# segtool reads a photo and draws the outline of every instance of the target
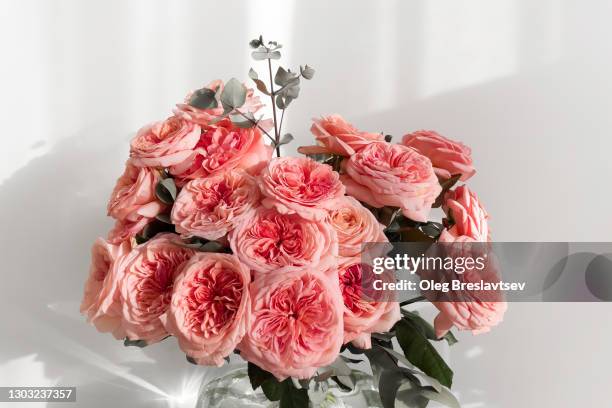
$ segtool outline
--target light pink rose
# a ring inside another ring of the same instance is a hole
[[[343,257],[353,257],[361,254],[363,244],[370,242],[389,242],[384,233],[384,226],[378,222],[375,216],[358,201],[352,197],[344,196],[338,203],[334,209],[330,210],[328,218],[329,222],[336,232],[338,237],[339,247],[339,255]]]
[[[267,163],[271,158],[273,150],[271,146],[265,144],[260,130],[256,128],[237,128],[228,120],[223,120],[215,125],[204,128],[199,141],[190,156],[182,162],[170,168],[170,172],[175,176],[178,184],[183,184],[189,180],[216,174],[228,169],[239,168],[256,175]]]
[[[129,241],[133,238],[144,229],[144,227],[153,219],[142,217],[137,221],[133,222],[129,221],[123,221],[117,220],[112,230],[108,233],[107,240],[111,243],[117,245],[125,241]]]
[[[313,154],[330,153],[345,156],[349,156],[354,154],[373,141],[384,141],[384,135],[377,133],[369,133],[360,131],[344,120],[340,115],[335,114],[318,119],[313,119],[313,124],[311,127],[311,132],[319,143],[319,146],[313,146],[299,147],[298,152],[305,154]]]
[[[344,343],[353,342],[358,348],[365,349],[371,348],[371,333],[377,333],[388,332],[401,317],[400,308],[392,293],[376,293],[382,297],[378,299],[372,299],[365,294],[363,289],[364,269],[370,266],[361,263],[361,257],[346,258],[339,266],[338,271],[339,282],[344,304]],[[368,277],[373,277],[371,270]]]
[[[157,199],[155,192],[156,186],[160,179],[159,173],[155,169],[137,167],[127,162],[123,175],[119,178],[110,198],[107,209],[109,215],[118,220],[126,222],[135,223],[141,222],[144,219],[151,219],[163,211],[164,207]]]
[[[158,235],[145,243],[134,248],[131,252],[117,260],[108,283],[109,288],[101,308],[103,312],[112,312],[119,309],[121,318],[121,326],[127,337],[132,340],[143,340],[150,344],[160,341],[168,335],[161,321],[161,317],[166,311],[170,303],[175,279],[184,263],[194,254],[193,250],[176,245],[179,236],[169,233]]]
[[[245,334],[251,306],[249,297],[250,271],[233,255],[214,253],[200,253],[193,256],[184,266],[181,273],[176,279],[170,306],[164,320],[167,331],[176,337],[182,350],[199,364],[221,366],[228,355],[232,353]]]
[[[201,129],[199,125],[193,123],[177,117],[173,116],[168,119],[150,124],[140,129],[131,143],[130,154],[130,162],[136,166],[141,167],[168,167],[182,162],[189,157],[193,149],[200,139]]]
[[[453,190],[446,193],[443,209],[448,216],[452,218],[454,224],[449,228],[444,229],[440,237],[440,242],[453,242],[463,236],[468,237],[474,241],[485,242],[490,241],[490,234],[488,224],[488,220],[489,216],[477,197],[467,186],[463,185]]]
[[[415,221],[426,222],[433,203],[441,191],[441,187],[433,170],[430,160],[413,149],[405,146],[383,142],[372,142],[343,163],[346,175],[341,177],[347,189],[347,194],[374,207],[392,206],[401,208],[404,215]]]
[[[236,226],[245,216],[249,216],[250,211],[259,204],[260,193],[254,178],[242,170],[236,169],[227,171],[216,175],[190,181],[181,190],[172,208],[171,219],[176,228],[177,232],[186,236],[198,236],[211,240],[215,240],[224,236]]]
[[[503,292],[496,290],[470,290],[466,289],[450,291],[444,294],[443,298],[450,301],[431,301],[440,312],[434,320],[434,327],[438,338],[444,335],[454,326],[460,330],[469,330],[474,334],[479,334],[487,332],[502,321],[507,307]],[[437,273],[436,281],[460,279],[464,283],[473,283],[478,284],[482,282],[493,283],[501,281],[499,265],[495,256],[489,249],[489,243],[480,243],[467,236],[463,235],[458,237],[451,243],[437,244],[447,257],[456,258],[470,258],[475,259],[480,258],[485,260],[483,268],[467,268],[460,274],[450,271],[450,277],[440,278],[440,272]]]
[[[260,206],[256,211],[252,212],[252,216],[244,219],[228,236],[233,253],[253,271],[264,274],[271,272],[278,274],[307,267],[324,269],[335,265],[338,252],[338,245],[336,233],[325,220],[313,221],[306,220],[295,214],[281,214],[273,209],[266,209]]]
[[[80,312],[86,316],[88,321],[94,325],[99,332],[111,332],[117,339],[125,337],[125,332],[121,329],[120,320],[120,313],[116,310],[111,310],[106,313],[102,312],[101,307],[102,302],[106,297],[111,287],[109,283],[111,272],[117,260],[129,252],[131,248],[129,242],[124,242],[118,245],[114,245],[98,237],[93,246],[91,252],[91,264],[88,278],[85,284],[83,297],[80,308]]]
[[[262,193],[266,196],[261,203],[268,208],[275,208],[279,212],[285,214],[297,214],[303,218],[310,220],[320,220],[327,216],[327,210],[335,207],[340,199],[344,196],[345,189],[339,178],[339,174],[328,165],[319,163],[308,158],[282,157],[271,160],[260,176]]]
[[[336,278],[322,274],[312,269],[308,269],[296,272],[268,274],[254,281],[250,287],[252,313],[249,331],[239,346],[243,358],[272,373],[280,380],[290,377],[303,379],[310,378],[318,368],[331,364],[339,354],[343,339],[343,311],[342,298]]]
[[[430,159],[437,175],[443,179],[447,179],[456,174],[461,174],[461,180],[465,181],[474,175],[476,171],[473,166],[473,162],[471,156],[471,149],[467,146],[457,141],[451,140],[440,135],[434,131],[421,130],[404,136],[402,142],[405,146],[412,147]]]
[[[202,125],[209,125],[214,119],[223,114],[223,107],[219,99],[224,87],[223,80],[214,80],[204,87],[216,91],[216,95],[218,104],[218,108],[208,109],[201,109],[188,105],[194,93],[190,92],[185,98],[184,103],[177,104],[174,110],[174,114],[186,120]],[[264,106],[259,97],[255,94],[253,89],[247,88],[247,94],[245,104],[237,110],[240,112],[245,113],[249,112],[254,113]]]

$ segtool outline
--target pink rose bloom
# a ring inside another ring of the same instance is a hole
[[[345,257],[353,257],[361,254],[363,244],[370,242],[389,242],[384,233],[384,229],[383,225],[379,223],[375,216],[358,201],[352,197],[344,196],[338,203],[329,213],[329,222],[336,232],[338,237],[339,249],[339,255]]]
[[[157,342],[168,336],[160,317],[167,311],[173,291],[174,282],[183,265],[195,252],[189,249],[176,245],[178,236],[170,233],[160,234],[143,244],[136,247],[129,253],[117,261],[114,267],[109,284],[108,294],[102,303],[102,310],[106,312],[116,310],[118,305],[121,315],[121,325],[127,337],[132,340],[144,340],[149,344]]]
[[[232,353],[245,334],[251,306],[249,296],[250,272],[234,255],[211,253],[198,253],[187,262],[175,282],[170,307],[164,319],[167,331],[176,337],[182,350],[199,364],[221,366],[228,355]]]
[[[148,168],[140,168],[128,163],[123,174],[118,180],[116,185],[112,193],[107,209],[109,215],[118,220],[127,222],[136,223],[140,222],[144,219],[152,219],[162,211],[164,207],[156,198],[155,190],[156,186],[160,179],[160,175],[156,170]]]
[[[119,245],[114,245],[98,237],[93,246],[91,252],[91,264],[88,278],[85,284],[83,298],[80,308],[80,312],[86,316],[88,321],[94,325],[99,332],[110,332],[118,339],[125,337],[125,334],[121,328],[120,323],[120,313],[116,310],[111,310],[106,313],[101,311],[101,304],[108,294],[110,289],[109,281],[111,272],[117,260],[129,252],[131,248],[128,242],[124,242]]]
[[[347,194],[374,207],[392,206],[401,208],[404,215],[415,221],[426,222],[433,203],[442,190],[433,170],[430,160],[413,149],[405,146],[383,142],[372,142],[343,163],[347,174],[341,178],[347,189]]]
[[[337,280],[309,269],[291,273],[280,273],[268,274],[254,281],[250,287],[252,313],[249,331],[239,346],[242,357],[275,375],[280,380],[290,377],[302,379],[310,378],[318,368],[331,364],[339,354],[343,339],[343,306]]]
[[[454,223],[451,227],[443,230],[439,240],[442,242],[453,242],[463,236],[467,237],[475,241],[484,242],[490,241],[490,234],[488,224],[488,220],[489,216],[475,194],[469,190],[467,186],[463,185],[458,187],[453,191],[446,192],[445,201],[443,205],[443,209],[448,216],[451,217]]]
[[[217,97],[218,107],[211,109],[201,109],[188,105],[194,92],[190,92],[185,98],[184,103],[177,104],[174,110],[175,115],[191,122],[203,125],[209,125],[212,120],[223,114],[223,108],[219,98],[224,87],[223,80],[215,80],[204,87],[210,89],[217,91]],[[254,113],[264,106],[259,97],[255,94],[253,89],[247,88],[247,94],[245,104],[237,110],[243,113]]]
[[[190,181],[181,190],[172,208],[171,219],[178,233],[188,236],[198,236],[211,240],[215,240],[224,236],[236,226],[255,207],[259,204],[260,193],[254,178],[243,171],[235,169],[212,176]]]
[[[305,154],[311,154],[330,153],[345,156],[351,156],[373,141],[384,141],[384,135],[377,133],[369,133],[360,131],[344,120],[340,115],[335,114],[319,119],[313,119],[313,124],[311,127],[311,131],[320,145],[316,146],[299,147],[298,152]]]
[[[129,221],[123,221],[117,220],[112,230],[108,233],[107,240],[111,243],[117,245],[125,241],[129,241],[142,231],[145,226],[152,220],[148,218],[142,217],[137,221],[133,222]]]
[[[476,171],[473,166],[471,155],[471,149],[467,146],[457,141],[454,141],[444,137],[433,131],[420,130],[404,136],[402,142],[405,146],[412,147],[430,159],[437,175],[443,179],[447,179],[456,174],[461,174],[461,180],[465,181],[474,175]]]
[[[190,156],[182,162],[170,168],[171,174],[175,175],[179,185],[189,180],[204,177],[234,168],[240,168],[252,174],[258,173],[271,158],[273,150],[271,146],[265,144],[260,130],[256,128],[242,128],[234,127],[229,120],[224,120],[213,126],[206,127],[201,135],[199,140]]]
[[[165,120],[150,124],[140,129],[131,143],[130,154],[131,158],[130,162],[136,166],[141,167],[168,167],[182,162],[189,157],[200,138],[201,130],[200,126],[177,117],[173,116]]]
[[[308,221],[295,214],[281,214],[273,209],[266,209],[260,206],[252,215],[241,222],[228,236],[233,253],[253,271],[264,274],[270,272],[277,274],[300,269],[308,266],[322,269],[335,265],[338,252],[338,246],[336,234],[329,224],[325,221]]]
[[[363,292],[363,269],[368,266],[361,263],[360,257],[346,259],[339,267],[338,272],[340,287],[344,303],[344,343],[353,342],[358,348],[365,349],[371,348],[371,333],[388,332],[401,317],[400,308],[392,293],[376,293],[384,297],[372,301]],[[374,276],[370,272],[370,277]]]
[[[452,301],[433,301],[434,306],[438,309],[439,313],[434,320],[434,325],[436,336],[440,337],[447,333],[453,326],[460,330],[469,330],[475,335],[487,332],[502,321],[508,306],[501,291],[489,290],[472,291],[467,290],[447,292],[444,297]],[[484,257],[486,266],[482,269],[473,268],[465,270],[462,274],[451,273],[453,279],[460,279],[464,283],[499,282],[501,278],[498,264],[494,254],[490,253],[487,243],[478,243],[473,239],[467,236],[460,236],[449,245],[442,247],[452,258],[465,257],[470,257],[474,259],[478,257]]]
[[[285,214],[297,214],[303,218],[310,220],[319,220],[327,217],[327,210],[335,207],[340,199],[344,196],[345,189],[339,178],[339,174],[328,165],[319,163],[308,158],[282,157],[271,160],[260,176],[262,193],[266,196],[261,203],[268,208],[275,208],[279,212]]]

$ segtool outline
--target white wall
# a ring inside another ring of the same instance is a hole
[[[103,207],[126,156],[129,138],[142,124],[165,117],[186,92],[215,78],[246,77],[250,62],[247,42],[260,33],[285,45],[288,65],[307,63],[318,69],[314,80],[302,86],[302,96],[288,112],[286,126],[302,143],[309,141],[309,118],[337,111],[363,129],[400,135],[418,128],[431,128],[472,146],[478,173],[470,182],[490,211],[496,241],[610,241],[612,225],[610,213],[612,70],[611,26],[612,4],[605,0],[578,1],[545,0],[383,1],[327,0],[188,1],[124,0],[3,0],[0,4],[0,207],[2,278],[0,289],[0,321],[9,323],[0,340],[0,385],[77,384],[82,406],[97,406],[95,399],[111,395],[134,406],[144,406],[152,389],[159,393],[177,393],[186,378],[202,371],[187,366],[172,341],[141,353],[126,349],[84,325],[75,312],[87,269],[89,244],[111,226]],[[608,407],[611,323],[607,304],[511,304],[504,324],[489,335],[467,336],[451,352],[459,392],[467,407]]]

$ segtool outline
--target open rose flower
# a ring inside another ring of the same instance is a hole
[[[242,170],[230,170],[220,174],[190,181],[181,190],[172,208],[171,219],[178,233],[188,236],[198,236],[211,240],[215,240],[224,236],[236,226],[252,209],[258,205],[260,195],[255,179]]]
[[[86,316],[88,321],[94,325],[101,332],[110,332],[118,339],[126,336],[120,325],[120,312],[116,308],[112,308],[103,313],[101,309],[102,300],[106,299],[111,289],[109,282],[111,273],[117,260],[129,252],[131,248],[128,242],[124,242],[118,245],[114,245],[98,237],[93,246],[91,252],[91,264],[88,278],[85,284],[84,293],[80,308],[80,312]]]
[[[256,128],[242,128],[236,127],[228,120],[223,120],[215,125],[207,127],[203,130],[199,140],[190,156],[182,162],[170,168],[170,172],[176,177],[179,184],[183,184],[189,180],[216,174],[229,169],[238,168],[243,169],[252,174],[258,173],[261,169],[268,162],[272,155],[272,147],[265,144],[260,130]]]
[[[385,206],[400,207],[405,216],[415,221],[426,222],[433,203],[441,191],[441,187],[433,170],[430,160],[413,149],[405,146],[380,142],[372,142],[343,163],[346,174],[342,178],[347,190],[347,194],[352,196],[361,201],[378,208]]]
[[[290,377],[303,379],[310,378],[318,368],[331,364],[338,357],[343,340],[343,307],[337,279],[319,273],[310,269],[284,274],[278,273],[265,275],[260,279],[256,279],[250,286],[252,312],[250,326],[247,334],[239,346],[242,356],[247,360],[272,373],[280,380]]]
[[[488,332],[494,326],[500,323],[503,319],[507,306],[503,292],[495,289],[485,290],[472,290],[468,287],[461,289],[451,290],[445,293],[427,292],[423,293],[434,305],[440,312],[433,321],[437,337],[441,337],[449,331],[453,326],[460,330],[468,330],[475,334]],[[502,279],[499,263],[488,242],[478,242],[467,236],[460,236],[455,241],[438,244],[429,248],[435,248],[438,255],[447,259],[480,259],[481,263],[470,266],[466,265],[460,270],[438,270],[429,272],[429,276],[424,278],[439,281],[447,281],[458,280],[465,284],[497,283]]]
[[[340,115],[335,114],[318,119],[313,119],[313,124],[310,130],[320,144],[316,146],[299,147],[298,151],[303,154],[314,154],[329,153],[344,156],[349,156],[360,150],[373,141],[384,141],[384,135],[377,133],[369,133],[360,131],[344,120]]]
[[[324,268],[335,264],[338,253],[338,246],[336,233],[326,221],[308,221],[295,214],[281,214],[273,209],[267,209],[260,207],[249,217],[244,219],[228,236],[232,251],[252,270],[259,273],[274,272],[278,274],[303,268],[307,266]]]
[[[107,209],[109,215],[118,220],[133,223],[142,222],[143,219],[152,219],[162,211],[164,207],[156,198],[155,189],[157,184],[160,179],[160,175],[156,170],[144,167],[140,168],[128,163],[123,174],[117,181],[117,183],[112,193]]]
[[[489,216],[477,197],[467,186],[463,185],[453,190],[446,193],[443,208],[447,215],[451,217],[453,221],[452,226],[443,230],[440,238],[440,242],[452,242],[463,237],[467,237],[474,241],[485,242],[490,241],[490,236],[488,224],[488,220]]]
[[[461,174],[461,180],[464,181],[472,177],[475,173],[471,156],[471,149],[467,146],[457,141],[451,140],[440,135],[434,131],[421,130],[404,136],[402,142],[405,146],[412,147],[430,159],[437,175],[443,179],[447,179],[456,174]]]
[[[224,82],[221,80],[214,80],[204,87],[216,91],[216,95],[218,104],[217,108],[206,109],[202,109],[191,106],[190,102],[194,92],[191,92],[186,96],[184,102],[177,104],[174,110],[175,115],[194,123],[202,125],[208,125],[219,116],[222,115],[224,110],[219,98],[224,87]],[[246,114],[247,112],[254,113],[264,106],[259,97],[255,94],[253,89],[247,88],[247,92],[245,104],[237,110]]]
[[[261,173],[261,189],[265,197],[261,204],[269,208],[275,207],[278,212],[285,214],[297,214],[308,220],[319,220],[327,216],[327,209],[335,208],[340,198],[344,196],[345,189],[339,178],[339,174],[328,165],[319,163],[308,158],[283,157],[271,160],[267,167]]]
[[[401,317],[399,304],[395,299],[393,293],[375,293],[380,298],[373,299],[364,292],[365,269],[371,266],[361,263],[361,256],[344,260],[338,269],[338,277],[344,304],[344,343],[353,342],[358,348],[365,349],[371,348],[371,333],[388,332]],[[378,277],[369,270],[367,278]]]
[[[190,156],[192,150],[200,139],[201,129],[199,125],[193,123],[177,117],[173,116],[165,120],[147,125],[139,130],[136,136],[131,143],[130,154],[131,158],[130,162],[136,166],[141,167],[168,167],[182,162]]]
[[[184,263],[194,254],[193,250],[176,245],[179,236],[170,233],[160,234],[143,244],[136,247],[129,253],[121,258],[115,263],[111,277],[108,282],[109,287],[108,294],[102,303],[101,309],[105,312],[115,310],[118,306],[121,316],[121,327],[127,337],[132,340],[142,340],[149,344],[162,340],[168,335],[160,318],[166,311],[169,305],[172,294],[174,281]]]
[[[211,253],[200,253],[193,256],[184,266],[181,273],[176,279],[170,306],[164,320],[167,331],[176,337],[182,350],[199,364],[221,366],[228,355],[232,353],[245,334],[251,306],[248,289],[250,281],[250,272],[234,255]]]
[[[137,221],[133,222],[129,221],[122,221],[120,220],[116,221],[114,226],[108,234],[107,239],[110,243],[117,245],[122,243],[128,240],[128,242],[144,229],[145,226],[150,223],[152,219],[142,217]]]
[[[358,201],[352,197],[344,196],[338,203],[329,213],[329,222],[336,232],[338,237],[339,249],[339,255],[345,257],[353,257],[361,254],[363,244],[371,242],[389,242],[385,235],[383,225],[379,223],[375,216]]]

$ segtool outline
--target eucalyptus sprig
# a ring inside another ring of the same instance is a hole
[[[282,136],[282,129],[285,111],[292,101],[299,97],[300,89],[300,82],[301,78],[308,80],[313,79],[315,71],[312,67],[305,65],[299,67],[299,72],[294,72],[279,65],[273,77],[272,60],[277,60],[281,58],[281,51],[282,45],[275,41],[268,41],[266,44],[261,34],[259,38],[255,39],[250,42],[250,46],[254,49],[251,54],[253,59],[257,61],[267,61],[269,81],[269,88],[253,68],[250,69],[249,76],[254,82],[258,90],[271,98],[274,126],[274,140],[273,145],[276,149],[277,156],[280,156],[280,146],[289,143],[294,137],[289,133]],[[277,109],[281,111],[280,120],[278,118]]]

